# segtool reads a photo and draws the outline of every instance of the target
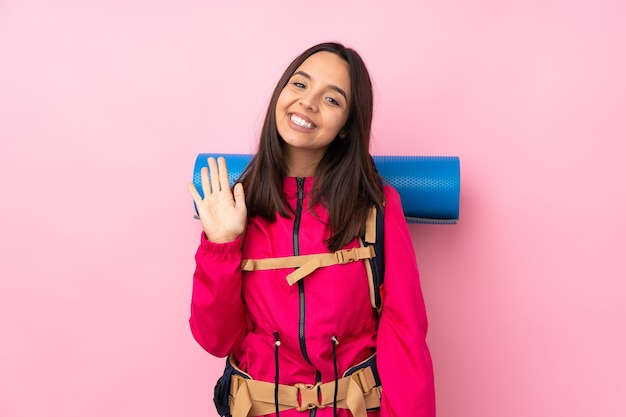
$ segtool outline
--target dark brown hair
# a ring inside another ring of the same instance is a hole
[[[338,43],[322,43],[309,48],[294,60],[287,68],[276,85],[268,108],[260,137],[258,151],[244,171],[240,179],[244,187],[249,216],[259,215],[271,221],[276,220],[276,213],[287,218],[292,210],[286,203],[282,189],[287,170],[285,158],[285,144],[277,130],[275,113],[278,97],[296,70],[311,55],[323,51],[334,53],[348,62],[351,88],[350,108],[348,120],[342,132],[347,133],[344,139],[334,138],[316,169],[314,186],[310,206],[320,202],[329,210],[331,235],[326,244],[331,251],[338,250],[362,233],[368,211],[374,205],[381,207],[384,199],[382,183],[369,152],[373,105],[373,96],[371,82],[366,66],[357,52]]]

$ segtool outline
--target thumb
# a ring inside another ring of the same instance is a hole
[[[243,187],[244,186],[240,183],[236,183],[233,189],[233,194],[236,206],[245,208],[245,195]]]

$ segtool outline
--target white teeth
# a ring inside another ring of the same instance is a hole
[[[294,123],[299,126],[304,127],[308,129],[310,129],[314,126],[312,124],[297,116],[292,114],[291,116],[290,114],[290,120]]]

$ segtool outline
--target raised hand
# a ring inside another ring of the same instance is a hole
[[[196,205],[203,228],[209,242],[222,243],[233,241],[245,231],[247,212],[243,187],[241,183],[237,183],[231,192],[225,158],[220,157],[216,160],[212,156],[208,160],[208,168],[201,168],[201,184],[204,197],[203,199],[192,182],[188,184],[189,191]]]

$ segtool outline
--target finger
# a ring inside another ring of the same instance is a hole
[[[203,194],[205,197],[211,193],[211,187],[209,181],[208,173],[208,169],[207,167],[203,167],[202,169],[201,167],[201,186]]]
[[[219,157],[217,161],[218,163],[219,168],[219,172],[220,186],[222,190],[229,190],[230,188],[230,184],[227,167],[225,158],[221,157]]]
[[[192,198],[196,204],[197,205],[201,203],[202,199],[195,186],[193,182],[188,182],[187,186]]]
[[[214,157],[210,157],[208,160],[209,173],[211,188],[212,192],[216,192],[220,190],[219,173],[216,161]]]

